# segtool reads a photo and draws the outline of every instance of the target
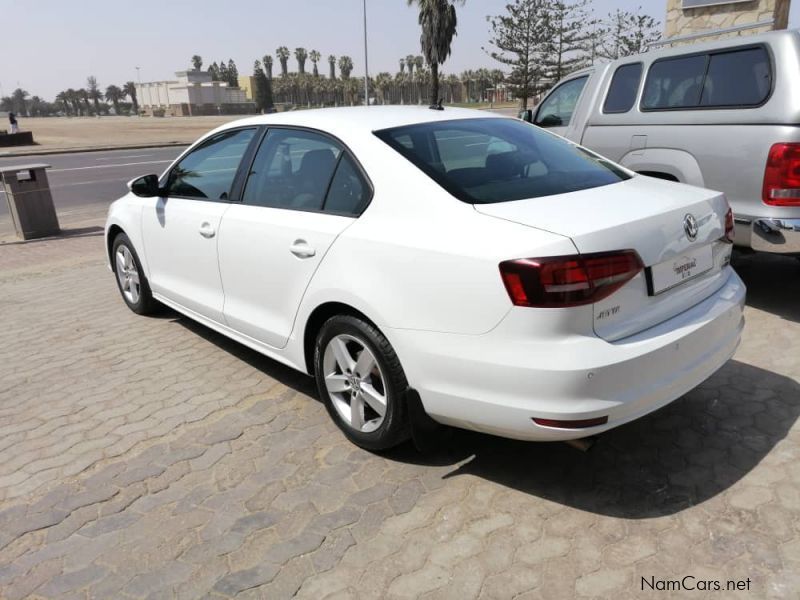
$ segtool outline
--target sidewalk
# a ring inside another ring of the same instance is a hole
[[[560,444],[528,444],[456,430],[437,449],[424,456],[408,445],[381,455],[361,451],[346,441],[316,398],[313,381],[170,311],[146,319],[124,307],[105,262],[101,231],[88,229],[79,235],[0,246],[0,599],[25,598],[352,598],[501,599],[642,598],[642,580],[748,581],[749,592],[713,594],[692,593],[690,597],[795,598],[800,585],[800,359],[798,355],[800,270],[797,261],[752,257],[738,265],[749,288],[748,325],[737,357],[698,389],[660,411],[604,435],[588,454]],[[84,214],[65,226],[99,227],[103,217]]]

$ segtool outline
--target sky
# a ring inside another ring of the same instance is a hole
[[[233,58],[241,74],[251,74],[254,60],[268,53],[273,56],[278,46],[316,48],[323,56],[348,54],[354,61],[353,75],[364,74],[362,0],[137,0],[133,2],[42,0],[0,0],[3,21],[0,33],[0,94],[9,95],[17,86],[51,101],[61,89],[85,87],[87,76],[94,75],[103,89],[108,85],[137,79],[137,65],[142,81],[173,79],[175,71],[189,68],[191,55],[200,54],[206,63]],[[399,57],[420,53],[416,8],[408,7],[406,0],[367,0],[369,70],[372,75],[381,71],[397,72]],[[458,73],[466,69],[502,67],[483,52],[489,41],[487,15],[502,14],[508,0],[468,0],[458,8],[458,33],[443,71]],[[638,7],[663,23],[667,0],[594,0],[589,3],[600,18],[617,9],[634,10]],[[800,26],[800,0],[791,9],[789,27]],[[292,56],[290,70],[297,68]]]

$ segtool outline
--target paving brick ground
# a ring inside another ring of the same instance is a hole
[[[346,442],[329,420],[309,380],[168,311],[156,318],[137,317],[125,308],[102,261],[102,236],[90,227],[63,239],[0,246],[0,598],[410,598],[587,598],[672,597],[668,592],[642,591],[642,578],[665,580],[691,575],[701,580],[750,580],[750,591],[711,593],[708,597],[798,598],[800,587],[800,354],[800,261],[772,258],[743,258],[737,264],[750,289],[745,340],[734,360],[698,389],[659,412],[605,435],[586,455],[560,444],[527,444],[456,431],[436,451],[422,456],[408,445],[381,456],[364,452]]]

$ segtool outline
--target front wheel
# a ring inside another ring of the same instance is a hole
[[[411,437],[404,396],[408,385],[398,358],[385,336],[371,324],[355,316],[339,315],[331,318],[323,325],[317,337],[314,355],[315,375],[319,393],[334,421],[349,439],[358,446],[371,450],[384,450],[397,445]]]
[[[112,248],[112,263],[118,286],[123,299],[128,307],[137,314],[144,315],[154,312],[157,303],[152,296],[148,281],[142,269],[141,264],[130,240],[124,233],[120,233],[114,240]]]

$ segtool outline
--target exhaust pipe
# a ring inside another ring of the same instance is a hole
[[[582,452],[588,452],[594,445],[598,439],[597,435],[583,438],[571,440],[567,440],[563,442],[573,448]]]

